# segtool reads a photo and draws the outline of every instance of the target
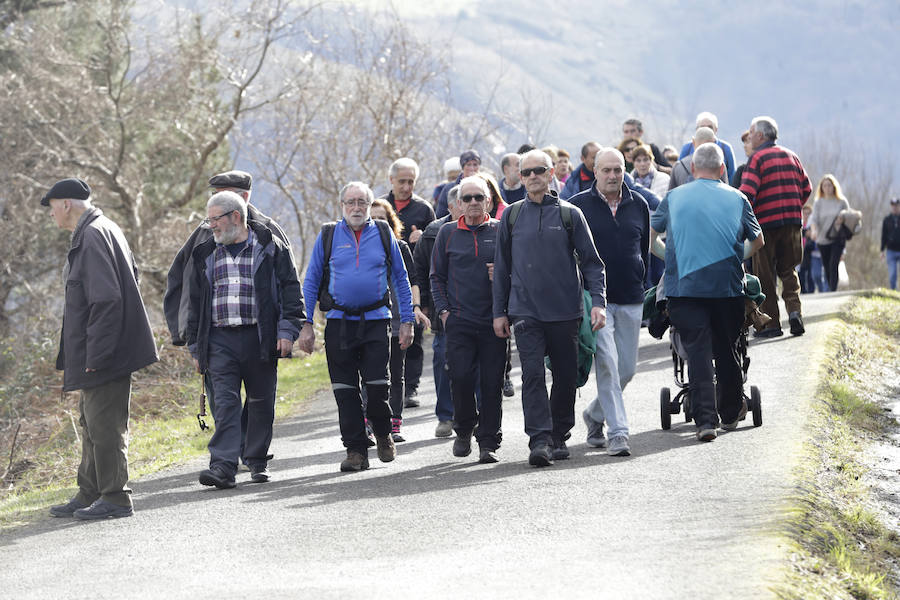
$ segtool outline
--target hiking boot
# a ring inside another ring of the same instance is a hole
[[[412,408],[419,407],[420,403],[417,397],[417,390],[409,390],[404,399],[404,408]]]
[[[402,418],[392,418],[391,421],[392,425],[391,434],[392,439],[395,443],[404,442],[407,440],[403,437],[400,432],[400,428],[402,424]]]
[[[529,455],[529,464],[538,467],[544,467],[553,465],[553,460],[550,447],[546,444],[541,444],[532,449]]]
[[[73,516],[78,519],[83,520],[95,520],[113,518],[129,517],[133,515],[133,510],[132,506],[123,506],[114,504],[101,499],[98,499],[88,507],[79,509],[74,511]]]
[[[385,436],[376,436],[377,452],[378,457],[381,462],[390,462],[394,460],[396,456],[396,451],[393,439],[389,434]]]
[[[771,338],[778,337],[783,335],[783,330],[779,327],[773,327],[761,330],[755,331],[753,335],[756,338]]]
[[[352,450],[347,450],[347,457],[340,464],[340,471],[345,472],[356,472],[368,469],[369,467],[369,462],[367,457],[363,454]]]
[[[199,481],[202,485],[209,486],[214,486],[219,489],[228,489],[236,487],[234,475],[227,474],[221,467],[215,466],[201,472],[199,476]]]
[[[552,452],[552,460],[564,460],[570,458],[570,452],[567,447],[565,441],[560,441],[555,443]]]
[[[736,419],[732,422],[728,423],[724,423],[720,426],[726,431],[732,431],[736,430],[740,421],[744,420],[748,411],[748,408],[746,400],[742,400],[742,406],[738,414]]]
[[[607,453],[610,456],[629,456],[631,452],[628,442],[628,438],[623,435],[617,435],[610,438]]]
[[[607,445],[607,440],[603,432],[604,427],[603,423],[596,423],[588,414],[583,412],[582,416],[588,431],[586,442],[590,446],[596,448],[605,448]]]
[[[264,483],[270,481],[271,476],[265,464],[258,464],[256,465],[250,465],[250,471],[251,475],[250,478],[253,483]]]
[[[496,463],[500,461],[497,455],[497,450],[494,448],[490,448],[484,447],[480,448],[479,455],[479,463],[485,464]]]
[[[703,429],[698,429],[696,434],[699,441],[710,442],[716,439],[717,433],[715,428],[701,428]]]
[[[453,445],[453,456],[462,457],[468,456],[471,452],[471,447],[472,433],[458,433]]]
[[[54,517],[72,517],[74,512],[80,509],[87,508],[88,506],[81,503],[77,499],[73,498],[68,502],[66,504],[51,506],[49,510],[50,515]]]
[[[503,391],[503,396],[510,397],[514,396],[515,392],[514,384],[509,377],[504,380],[502,391]]]
[[[447,420],[443,421],[440,421],[436,427],[435,432],[435,437],[440,438],[448,438],[452,436],[453,432],[452,421]]]
[[[791,335],[796,336],[802,336],[805,332],[805,328],[799,311],[794,311],[789,314],[789,319],[790,331]]]

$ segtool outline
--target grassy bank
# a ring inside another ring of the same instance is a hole
[[[900,541],[896,528],[878,502],[870,484],[867,451],[873,444],[892,443],[890,436],[898,432],[896,416],[886,410],[888,400],[895,401],[900,391],[900,355],[897,350],[900,339],[900,294],[880,289],[854,299],[828,339],[820,383],[807,425],[812,434],[805,445],[798,476],[799,485],[785,522],[787,536],[793,549],[791,563],[784,583],[776,592],[779,598],[792,599],[880,599],[897,598],[900,593]]]
[[[129,466],[132,480],[204,454],[211,432],[200,430],[196,417],[200,390],[199,375],[181,372],[162,379],[159,372],[137,379],[133,389]],[[68,500],[76,492],[75,477],[80,457],[80,429],[77,425],[77,399],[72,407],[73,396],[59,401],[57,425],[46,441],[28,453],[29,467],[10,489],[4,490],[0,496],[0,530],[18,526],[43,517],[50,505]],[[328,387],[329,381],[324,351],[299,359],[281,361],[279,366],[278,399],[276,403],[276,419],[292,414],[313,394]],[[211,416],[205,419],[212,426]]]

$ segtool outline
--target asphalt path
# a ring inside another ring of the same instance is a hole
[[[371,452],[371,469],[361,473],[340,473],[337,466],[344,455],[337,428],[337,412],[331,393],[320,394],[296,417],[277,423],[271,483],[251,485],[248,472],[239,473],[237,489],[220,491],[199,485],[196,476],[206,463],[200,459],[133,483],[135,515],[131,518],[89,523],[51,518],[0,536],[0,598],[18,598],[371,598],[612,598],[768,598],[788,556],[775,530],[792,487],[792,470],[806,431],[804,424],[831,318],[836,316],[849,295],[833,293],[802,297],[807,335],[751,342],[749,382],[761,389],[764,425],[755,429],[748,418],[739,429],[705,445],[694,440],[694,427],[675,414],[671,431],[660,429],[659,389],[674,386],[668,340],[657,341],[642,330],[638,373],[625,392],[633,455],[613,458],[584,444],[586,430],[579,417],[569,444],[573,457],[542,470],[528,466],[516,368],[517,395],[504,401],[504,440],[497,465],[477,465],[477,450],[468,458],[452,457],[452,440],[434,439],[433,386],[428,365],[421,386],[422,407],[404,411],[404,436],[395,462],[383,464]],[[578,415],[594,394],[593,375],[576,400]]]

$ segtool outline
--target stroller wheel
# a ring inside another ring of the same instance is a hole
[[[752,419],[754,427],[758,427],[762,425],[761,397],[759,389],[757,386],[751,386],[750,406],[749,407],[752,412]]]
[[[671,397],[670,388],[665,387],[660,390],[660,407],[661,425],[663,430],[669,430],[671,427]]]
[[[693,416],[691,407],[689,390],[685,390],[683,395],[682,406],[683,409],[685,422],[688,423],[692,421]]]

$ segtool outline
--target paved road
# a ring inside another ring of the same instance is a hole
[[[541,598],[747,598],[770,597],[769,587],[778,579],[785,552],[771,532],[791,486],[790,472],[802,439],[805,410],[812,395],[828,321],[848,298],[843,293],[804,297],[807,335],[751,343],[750,381],[762,390],[765,425],[757,429],[748,424],[708,445],[695,442],[693,427],[677,416],[670,432],[659,429],[658,388],[673,385],[668,344],[642,333],[638,373],[626,392],[634,455],[615,459],[584,445],[585,429],[579,418],[571,440],[572,458],[545,469],[529,468],[519,397],[505,400],[503,462],[489,466],[451,456],[451,441],[434,439],[433,395],[405,416],[406,441],[392,464],[373,463],[369,472],[341,475],[337,467],[344,454],[337,434],[335,405],[329,393],[315,399],[300,416],[277,425],[271,483],[221,491],[200,487],[195,476],[205,463],[199,460],[135,483],[135,517],[93,524],[51,518],[0,538],[0,598],[295,598],[348,598],[351,594],[371,598]],[[593,396],[593,380],[579,393],[578,412]]]

